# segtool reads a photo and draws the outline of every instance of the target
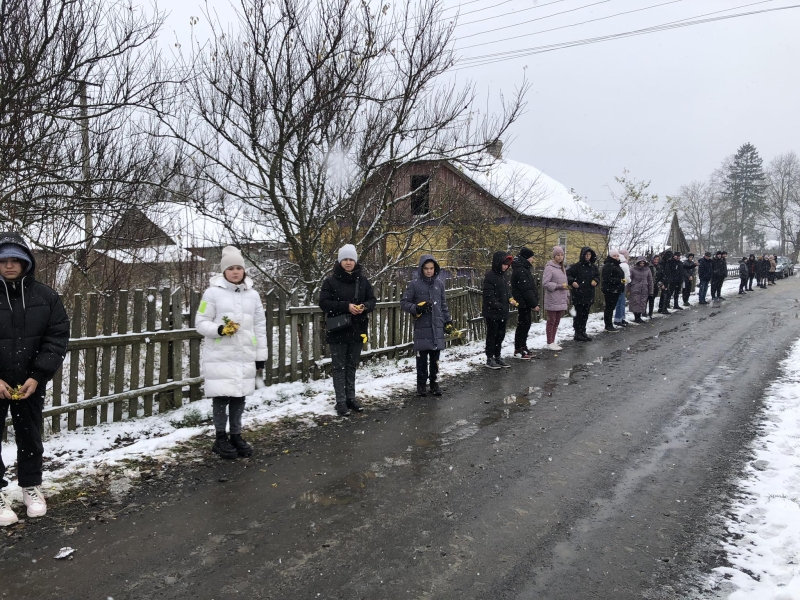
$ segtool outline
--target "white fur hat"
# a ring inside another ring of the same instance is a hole
[[[245,267],[244,259],[239,249],[233,246],[225,246],[222,250],[222,256],[220,264],[220,268],[223,274],[228,267],[237,266]]]
[[[337,262],[341,263],[342,260],[347,259],[351,259],[357,262],[358,260],[358,254],[355,246],[351,244],[346,244],[339,250]]]

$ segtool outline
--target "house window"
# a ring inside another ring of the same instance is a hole
[[[411,206],[412,214],[416,216],[430,213],[429,198],[429,177],[422,175],[415,175],[411,177],[411,191],[412,189]]]
[[[561,232],[558,236],[558,246],[560,246],[564,251],[566,257],[567,249],[567,235],[565,232]]]

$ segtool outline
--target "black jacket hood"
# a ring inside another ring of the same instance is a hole
[[[585,257],[585,253],[590,252],[591,254],[589,264],[594,264],[597,257],[595,251],[590,247],[586,246],[581,249],[580,254],[579,262],[586,264]]]
[[[506,252],[498,251],[493,254],[492,263],[492,270],[499,274],[503,274],[502,266],[509,254]]]
[[[419,263],[419,278],[425,279],[423,272],[423,266],[428,262],[433,262],[434,266],[434,272],[433,279],[435,279],[439,276],[440,272],[440,266],[431,254],[425,254],[421,256]]]

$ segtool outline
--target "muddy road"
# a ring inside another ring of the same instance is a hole
[[[576,600],[581,599],[686,598],[696,590],[697,577],[722,560],[715,541],[731,491],[730,480],[748,459],[747,446],[757,427],[762,393],[791,342],[800,337],[800,279],[793,278],[767,290],[729,298],[720,305],[698,307],[614,334],[602,334],[589,344],[566,343],[563,351],[498,372],[477,368],[473,374],[447,381],[442,399],[406,397],[404,404],[319,426],[262,451],[249,460],[222,462],[207,454],[168,469],[140,484],[104,515],[96,506],[61,517],[56,512],[0,543],[0,587],[9,598],[147,598],[392,599],[419,598]],[[52,560],[60,546],[76,548],[72,561]]]

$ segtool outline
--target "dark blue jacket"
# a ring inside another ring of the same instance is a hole
[[[412,315],[414,322],[414,351],[444,350],[445,346],[445,339],[444,328],[446,323],[450,322],[451,318],[447,304],[444,282],[439,278],[440,267],[431,254],[421,256],[417,278],[409,282],[401,300],[402,309]],[[434,275],[430,278],[423,276],[422,267],[431,260],[434,265]],[[420,302],[425,302],[431,304],[431,312],[425,312],[417,316],[417,307]]]
[[[497,321],[503,321],[509,319],[510,307],[510,289],[506,275],[507,271],[503,273],[502,266],[508,254],[505,252],[499,251],[494,253],[492,261],[492,269],[485,274],[483,285],[483,297],[482,314],[485,319]]]
[[[707,281],[711,279],[713,275],[713,270],[714,264],[712,259],[703,257],[699,261],[698,274],[699,280]]]
[[[626,284],[622,282],[625,278],[625,274],[620,265],[620,260],[608,256],[604,262],[601,274],[602,278],[602,290],[604,294],[620,294],[624,293]]]

